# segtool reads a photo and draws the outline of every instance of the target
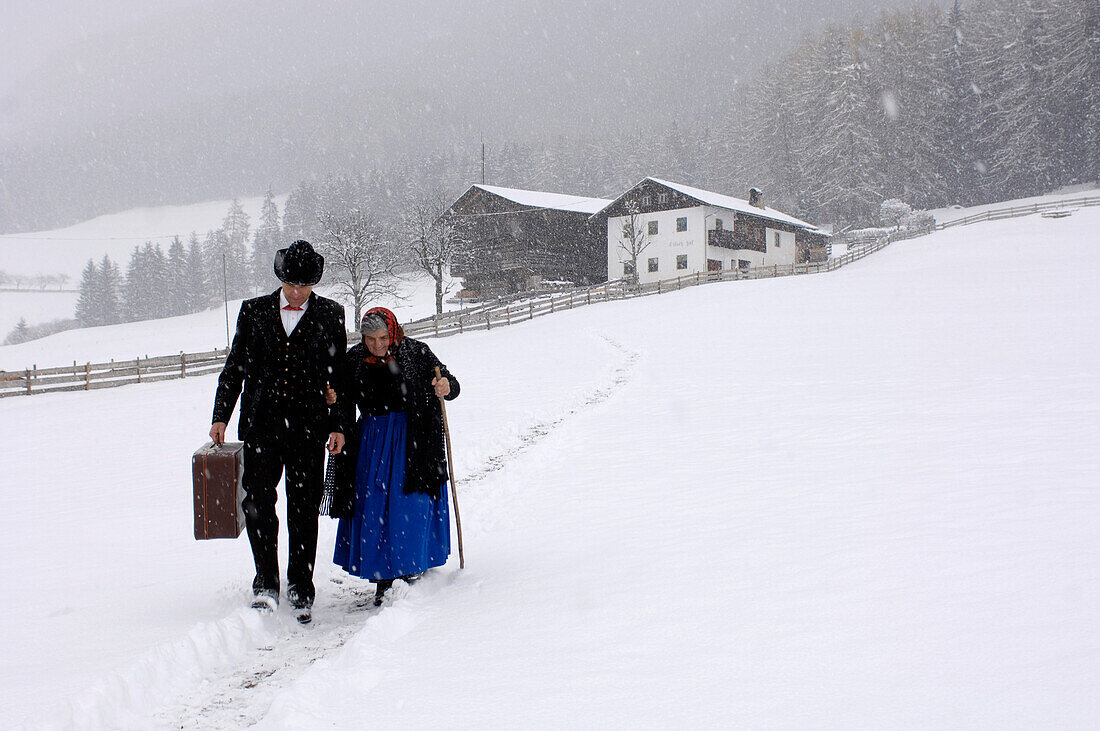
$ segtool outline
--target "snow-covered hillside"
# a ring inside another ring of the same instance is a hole
[[[173,236],[179,235],[186,244],[192,230],[201,235],[221,226],[231,201],[226,200],[179,206],[140,208],[102,216],[62,229],[21,234],[0,234],[0,270],[12,275],[65,274],[70,277],[67,288],[79,287],[82,271],[89,258],[99,262],[106,253],[124,273],[133,247],[152,241],[166,251]],[[0,342],[21,318],[34,325],[57,319],[73,318],[77,296],[75,292],[23,291],[19,292],[0,292]],[[261,197],[240,200],[254,227],[258,219],[262,201]],[[284,195],[274,198],[281,209],[287,199]]]
[[[99,261],[106,254],[125,271],[133,247],[152,241],[166,251],[173,237],[178,235],[186,244],[192,230],[202,237],[207,232],[221,227],[231,202],[220,200],[188,205],[139,208],[101,216],[61,229],[20,234],[0,234],[0,270],[13,274],[69,274],[72,285],[79,285],[81,272],[89,259]],[[263,197],[240,199],[241,205],[255,227],[258,220]],[[288,196],[282,195],[274,198],[281,211]]]
[[[166,249],[172,235],[178,234],[186,242],[190,231],[204,232],[220,227],[231,201],[214,201],[202,204],[135,209],[93,219],[62,230],[0,236],[0,271],[29,275],[54,272],[70,274],[69,287],[79,287],[81,271],[89,258],[99,261],[107,252],[124,273],[133,247],[150,240]],[[42,367],[109,360],[202,351],[225,346],[226,312],[219,306],[201,313],[162,320],[76,330],[13,346],[0,346],[0,369],[17,370],[38,365]],[[0,293],[0,342],[22,317],[31,325],[74,316],[77,292],[24,291]],[[417,319],[434,313],[434,283],[425,276],[411,271],[403,279],[399,298],[381,301],[405,319]],[[242,206],[255,226],[263,198],[241,199]],[[322,282],[319,292],[334,297],[329,275]],[[240,300],[229,302],[229,321],[232,328]],[[348,306],[348,324],[354,321],[354,309]],[[281,209],[287,196],[277,196],[275,200]],[[449,282],[449,293],[458,289]]]
[[[1094,629],[1100,610],[1100,491],[1100,345],[1097,341],[1100,207],[1061,219],[1030,217],[962,227],[899,243],[835,273],[710,285],[640,300],[595,305],[505,328],[430,341],[464,386],[449,407],[468,559],[462,572],[454,560],[378,611],[357,609],[358,582],[345,581],[329,562],[336,525],[323,518],[314,625],[301,629],[285,609],[266,619],[245,610],[252,567],[246,540],[197,543],[192,539],[190,454],[206,437],[215,377],[0,401],[0,439],[5,444],[0,534],[11,617],[0,629],[0,723],[125,728],[225,728],[258,721],[263,728],[458,727],[1087,727],[1100,717],[1100,637]]]

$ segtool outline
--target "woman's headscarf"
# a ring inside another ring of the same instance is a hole
[[[404,337],[404,332],[394,313],[385,307],[374,307],[367,311],[363,316],[360,327],[362,332],[362,322],[373,315],[381,317],[384,321],[391,341],[386,356],[374,356],[368,349],[364,361],[370,364],[385,364],[394,359],[394,353]]]

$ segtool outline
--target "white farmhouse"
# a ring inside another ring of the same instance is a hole
[[[800,263],[823,257],[828,235],[813,225],[764,205],[759,190],[751,189],[749,201],[655,178],[647,177],[593,216],[607,218],[608,280],[632,276],[636,265],[639,284],[707,271]]]

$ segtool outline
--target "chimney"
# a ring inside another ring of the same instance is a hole
[[[749,190],[749,204],[762,209],[766,208],[763,201],[763,192],[759,189],[754,187]]]

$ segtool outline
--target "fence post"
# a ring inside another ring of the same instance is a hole
[[[137,376],[137,383],[141,383],[140,357],[140,355],[135,360],[136,364]]]
[[[90,362],[86,362],[85,369],[85,389],[86,391],[90,389]]]
[[[590,305],[591,303],[591,289],[587,289],[589,290],[586,290],[586,304]]]
[[[529,300],[529,320],[533,319],[533,302]]]
[[[506,307],[506,324],[509,325],[511,324],[510,309],[510,305],[509,305],[507,306]]]
[[[460,334],[464,333],[463,332],[463,316],[460,315],[458,319],[459,329]]]
[[[555,313],[554,304],[554,300],[552,294],[550,297],[550,309],[551,313]]]
[[[661,285],[662,280],[658,279],[657,284],[657,292],[658,294],[662,294],[662,283]]]
[[[31,370],[26,368],[25,375],[26,390],[28,394],[32,393]]]
[[[181,379],[186,377],[186,355],[182,350],[180,354],[181,366]]]
[[[437,312],[433,318],[435,336],[438,337],[439,333],[439,320],[440,316]]]

